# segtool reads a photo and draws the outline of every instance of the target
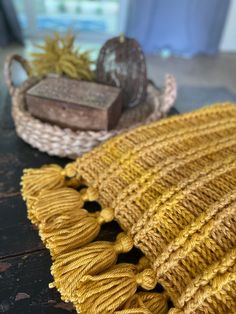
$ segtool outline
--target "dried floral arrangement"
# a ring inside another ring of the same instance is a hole
[[[31,69],[32,75],[39,77],[43,77],[50,73],[55,73],[59,75],[65,75],[70,78],[81,80],[85,80],[90,81],[94,80],[94,74],[91,69],[92,61],[90,57],[90,51],[80,52],[78,48],[75,47],[75,39],[74,35],[68,34],[65,36],[56,33],[52,36],[46,36],[44,45],[36,45],[36,47],[40,48],[43,52],[36,53],[32,53]]]

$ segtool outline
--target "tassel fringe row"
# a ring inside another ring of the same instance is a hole
[[[26,169],[22,178],[22,195],[27,205],[29,218],[38,228],[42,240],[50,251],[53,261],[51,272],[54,278],[54,282],[50,284],[51,288],[56,287],[61,294],[62,299],[67,302],[73,302],[78,312],[96,314],[102,313],[131,314],[166,314],[168,309],[166,293],[136,293],[138,287],[148,290],[154,289],[156,285],[156,276],[153,270],[149,267],[149,262],[144,256],[137,265],[127,264],[116,264],[119,254],[129,252],[133,246],[133,240],[128,234],[120,233],[115,242],[101,241],[91,242],[98,236],[102,224],[110,222],[114,219],[114,211],[110,208],[104,208],[100,211],[91,214],[83,208],[85,201],[99,201],[99,196],[95,188],[89,187],[78,191],[73,188],[78,188],[83,181],[77,172],[76,162],[68,165],[63,169],[59,166],[53,165],[45,166],[39,169]]]

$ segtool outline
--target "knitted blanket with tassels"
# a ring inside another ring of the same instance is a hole
[[[50,165],[37,169],[26,169],[22,178],[22,194],[28,208],[28,217],[38,228],[40,236],[51,254],[53,262],[51,269],[54,281],[49,287],[56,287],[64,301],[73,303],[78,312],[92,314],[110,313],[123,314],[170,314],[236,313],[236,118],[236,106],[231,104],[216,104],[194,112],[168,118],[155,123],[137,128],[110,140],[69,164],[63,169],[56,165]],[[115,242],[96,241],[101,225],[114,220],[118,221],[124,232],[118,235]],[[139,248],[144,255],[138,264],[116,264],[118,255],[130,251],[133,246]],[[91,213],[82,208],[86,200],[92,201],[96,200],[101,206],[101,211]],[[158,283],[163,286],[163,293],[157,293],[152,291]]]

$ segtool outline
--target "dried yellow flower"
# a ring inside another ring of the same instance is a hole
[[[32,53],[33,60],[31,61],[32,73],[37,76],[42,77],[50,73],[55,73],[61,75],[65,75],[71,78],[81,80],[85,80],[90,81],[94,79],[94,75],[90,68],[92,63],[89,55],[89,51],[81,52],[77,49],[76,50],[74,45],[75,39],[74,35],[69,34],[65,36],[62,36],[57,33],[55,33],[53,37],[47,36],[43,45],[35,45],[44,51],[40,53]]]

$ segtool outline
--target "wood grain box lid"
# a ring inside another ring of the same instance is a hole
[[[119,88],[100,84],[94,82],[90,82],[74,80],[64,77],[50,76],[44,79],[27,91],[26,98],[28,109],[31,114],[43,120],[57,124],[64,127],[68,127],[75,129],[107,130],[114,127],[118,121],[121,114],[122,102],[121,90]]]

